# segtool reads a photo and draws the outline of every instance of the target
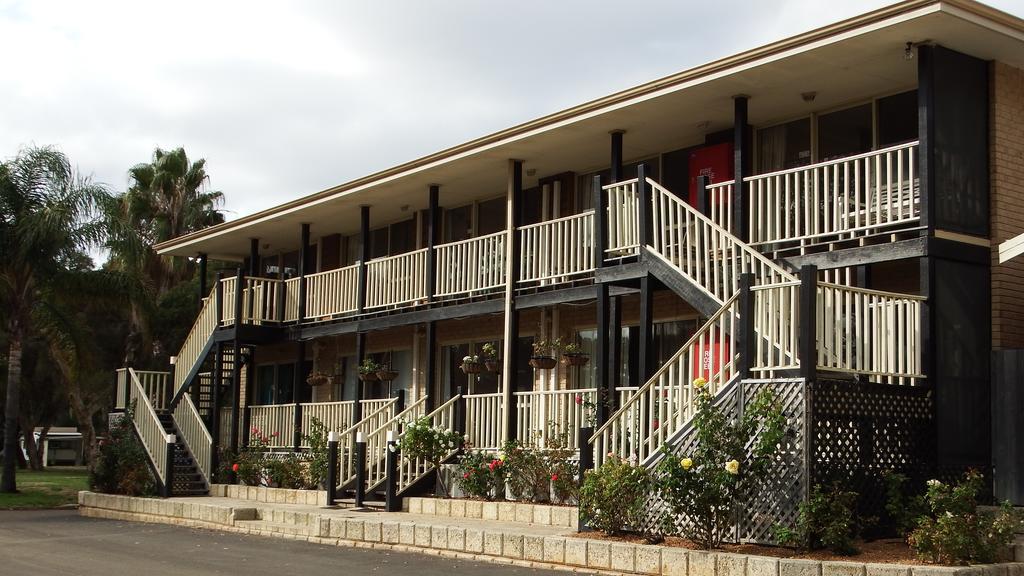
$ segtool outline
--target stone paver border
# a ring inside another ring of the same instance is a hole
[[[403,511],[413,513],[458,518],[469,518],[564,527],[574,530],[578,530],[578,509],[574,507],[504,501],[488,501],[465,499],[446,499],[426,497],[409,497],[403,499]]]
[[[570,535],[546,536],[524,534],[520,524],[514,532],[508,523],[496,519],[493,529],[446,525],[442,523],[404,522],[375,519],[341,518],[280,504],[272,511],[272,518],[255,518],[255,507],[222,505],[211,497],[209,503],[131,497],[79,492],[80,513],[85,516],[170,524],[309,541],[322,544],[421,552],[465,559],[489,561],[536,568],[550,568],[583,572],[672,576],[1024,576],[1024,563],[1016,562],[981,566],[951,567],[784,559],[577,538]]]

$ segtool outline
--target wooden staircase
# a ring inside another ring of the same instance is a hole
[[[196,496],[209,494],[209,486],[194,457],[179,431],[172,415],[165,411],[159,411],[157,415],[166,434],[174,434],[176,439],[171,479],[171,496]]]

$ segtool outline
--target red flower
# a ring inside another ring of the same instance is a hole
[[[654,430],[656,430],[660,427],[660,423],[658,419],[654,419],[652,423],[652,426]]]
[[[279,436],[279,432],[275,432],[271,434],[271,437],[277,437]]]
[[[583,399],[582,395],[576,395],[575,398],[575,403],[578,405],[582,405],[583,403]]]
[[[557,474],[553,474],[551,477],[551,480],[557,482],[558,480],[558,476]]]
[[[233,464],[232,469],[233,472],[238,472],[240,468],[239,464],[238,463],[234,463],[236,464]]]
[[[465,472],[463,477],[464,479],[468,479],[470,477],[470,473],[469,472]]]

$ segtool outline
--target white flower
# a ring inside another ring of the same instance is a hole
[[[738,475],[740,466],[740,463],[735,459],[725,463],[725,468],[728,473],[734,475]]]
[[[931,487],[935,487],[943,485],[942,484],[939,480],[935,479],[931,479],[927,481],[927,485]]]

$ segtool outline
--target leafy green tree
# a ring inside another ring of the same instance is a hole
[[[13,158],[0,164],[0,251],[4,256],[0,261],[0,299],[8,348],[7,383],[5,408],[4,453],[11,456],[19,450],[18,444],[23,345],[30,336],[37,334],[47,338],[52,349],[69,352],[77,341],[69,326],[62,302],[70,295],[80,296],[101,286],[83,277],[91,271],[81,269],[84,250],[102,242],[105,237],[103,222],[96,217],[97,207],[108,197],[104,188],[76,175],[66,157],[52,148],[27,148]],[[0,492],[16,492],[15,458],[4,458]],[[66,375],[73,368],[74,362],[65,362]]]
[[[180,298],[172,297],[168,303],[162,302],[174,288],[195,276],[195,267],[187,258],[159,256],[153,248],[158,243],[223,222],[224,214],[220,209],[224,199],[222,192],[207,190],[209,180],[204,159],[190,161],[183,148],[167,151],[157,148],[154,152],[152,161],[134,166],[128,171],[132,184],[124,194],[112,198],[104,207],[110,229],[107,246],[110,251],[109,268],[126,271],[145,283],[149,291],[142,299],[133,301],[130,311],[132,331],[128,338],[125,362],[131,365],[145,364],[151,361],[155,326],[160,325],[161,308],[178,306]],[[164,353],[181,340],[158,340]],[[189,297],[188,326],[194,317],[195,299]]]

